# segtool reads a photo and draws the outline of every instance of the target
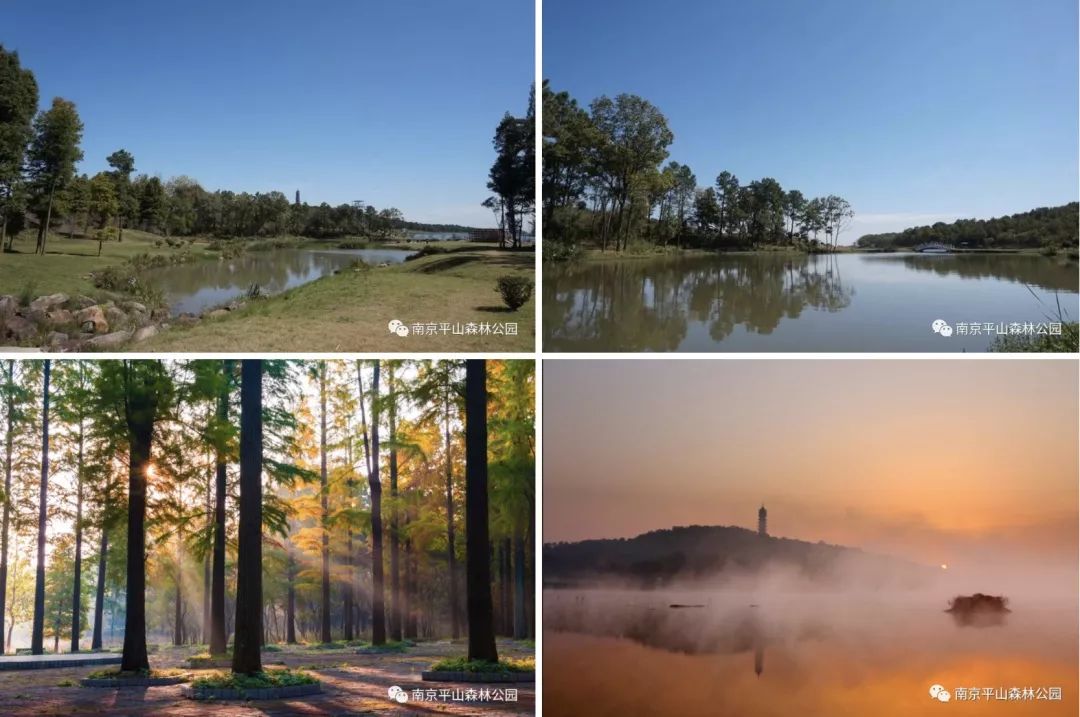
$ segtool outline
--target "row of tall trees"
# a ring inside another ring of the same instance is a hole
[[[689,166],[667,159],[674,136],[663,113],[644,98],[628,94],[594,99],[586,111],[566,92],[554,92],[546,81],[543,88],[544,113],[543,212],[545,235],[556,247],[595,244],[601,249],[625,250],[633,240],[665,245],[729,248],[803,243],[815,247],[826,244],[834,249],[854,214],[848,202],[836,195],[807,199],[800,190],[784,190],[776,179],[764,178],[743,184],[732,172],[721,171],[713,185],[703,187]]]
[[[468,634],[471,656],[496,660],[494,635],[532,636],[534,468],[533,362],[520,361],[21,361],[7,360],[0,385],[4,478],[0,586],[0,649],[10,651],[28,629],[31,651],[84,648],[86,631],[94,650],[122,638],[124,670],[147,667],[147,634],[176,644],[207,643],[212,653],[225,653],[232,635],[234,669],[254,672],[260,645],[271,642],[391,641]]]
[[[408,223],[397,208],[378,209],[360,202],[338,205],[302,203],[298,191],[292,201],[279,191],[257,192],[208,191],[191,177],[181,176],[164,181],[159,177],[136,173],[135,156],[122,147],[105,158],[110,168],[91,176],[75,171],[84,154],[81,148],[83,124],[73,102],[57,97],[46,110],[38,111],[38,87],[32,71],[21,66],[17,53],[0,46],[0,248],[11,251],[15,237],[33,219],[37,224],[35,252],[44,254],[49,232],[54,228],[100,240],[122,241],[125,227],[133,227],[171,237],[211,236],[222,238],[295,235],[317,238],[352,236],[388,237],[394,230],[429,227]],[[510,152],[516,150],[518,140],[509,124],[502,141]],[[523,208],[519,197],[506,204],[511,215]],[[508,219],[512,237],[520,226]]]
[[[522,239],[528,228],[535,205],[535,88],[531,88],[525,117],[516,117],[507,112],[496,128],[493,144],[496,152],[496,158],[489,172],[488,189],[494,193],[484,201],[482,205],[494,211],[500,234],[500,246],[521,247]]]

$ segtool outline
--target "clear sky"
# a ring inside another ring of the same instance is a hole
[[[677,525],[734,525],[756,529],[757,509],[766,504],[771,535],[855,546],[933,563],[973,561],[975,556],[1040,555],[1077,563],[1078,379],[1075,361],[951,360],[714,360],[584,361],[565,360],[544,362],[544,542],[631,536]]]
[[[290,199],[298,188],[306,202],[336,204],[361,199],[380,208],[396,205],[410,220],[493,226],[493,216],[479,204],[490,194],[486,187],[495,127],[505,111],[523,115],[534,76],[533,3],[529,0],[401,0],[378,2],[351,0],[195,0],[179,3],[135,1],[98,2],[7,0],[0,5],[0,44],[18,51],[23,65],[36,73],[43,107],[56,95],[74,101],[85,124],[83,171],[93,173],[106,167],[105,156],[122,147],[134,153],[137,171],[163,177],[188,174],[209,189],[284,192]]]
[[[697,0],[662,4],[640,0],[544,0],[544,73],[556,90],[567,90],[584,105],[601,94],[636,93],[664,111],[675,137],[670,158],[691,166],[701,186],[711,186],[720,170],[732,171],[744,182],[768,175],[808,196],[837,194],[849,200],[858,215],[842,244],[863,234],[967,217],[985,218],[1078,200],[1078,87],[1077,4],[1075,0],[759,0]]]

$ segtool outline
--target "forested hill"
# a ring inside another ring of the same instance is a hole
[[[545,584],[550,585],[614,582],[627,582],[643,587],[655,587],[675,582],[752,576],[772,567],[812,582],[878,586],[885,585],[914,586],[932,574],[932,569],[899,559],[867,553],[855,548],[759,535],[755,531],[729,526],[687,526],[649,532],[630,539],[587,540],[582,542],[545,544],[543,550]]]
[[[964,219],[948,224],[939,221],[933,225],[910,228],[900,232],[862,235],[855,244],[861,248],[910,248],[928,242],[941,242],[950,246],[987,249],[1050,248],[1077,247],[1078,242],[1080,215],[1077,201],[1063,206],[1037,209],[1026,212],[986,220]]]
[[[400,229],[423,232],[444,233],[467,233],[480,230],[480,228],[464,226],[455,224],[435,224],[410,221],[403,219],[393,223],[394,229]]]

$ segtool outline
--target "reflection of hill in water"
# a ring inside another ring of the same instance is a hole
[[[954,254],[935,256],[915,254],[891,255],[885,254],[866,257],[868,261],[881,261],[902,262],[906,267],[917,271],[934,273],[940,276],[956,276],[967,279],[995,279],[1035,286],[1051,291],[1076,292],[1080,286],[1080,277],[1075,263],[1059,263],[1040,255],[1024,254]]]
[[[601,337],[604,349],[666,351],[675,350],[686,335],[688,319],[706,323],[714,341],[728,337],[738,325],[753,333],[770,334],[784,318],[797,318],[805,307],[837,312],[850,304],[854,290],[843,283],[835,256],[777,255],[767,254],[732,256],[686,256],[580,264],[553,271],[550,279],[545,275],[545,324],[550,338],[572,342],[578,350],[589,350],[591,341]]]
[[[676,581],[710,581],[751,577],[767,571],[781,570],[807,582],[828,585],[879,587],[912,587],[924,584],[935,573],[934,569],[898,559],[864,552],[856,548],[766,536],[742,528],[723,526],[689,526],[649,532],[631,539],[590,540],[574,543],[545,544],[543,550],[545,584],[551,585],[589,583],[611,579],[645,588],[669,585]]]

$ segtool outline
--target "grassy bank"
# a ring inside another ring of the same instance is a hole
[[[150,352],[198,351],[217,352],[309,351],[313,352],[380,351],[531,351],[534,345],[535,298],[513,313],[506,310],[494,286],[498,277],[507,274],[534,275],[533,252],[504,252],[463,246],[454,251],[442,252],[390,267],[351,271],[323,278],[277,296],[250,302],[238,311],[188,327],[175,326],[153,338],[129,349]],[[517,323],[517,336],[441,335],[411,335],[403,337],[388,332],[388,323],[395,318],[409,327],[416,323]]]
[[[124,232],[124,242],[108,241],[103,243],[101,256],[97,256],[98,244],[96,240],[80,238],[68,239],[66,235],[50,235],[44,256],[34,255],[34,232],[24,232],[15,240],[12,253],[0,253],[0,295],[8,294],[17,295],[25,290],[35,296],[56,293],[95,295],[96,291],[90,279],[90,272],[121,264],[139,254],[162,255],[178,254],[185,249],[167,246],[160,236],[129,229]],[[207,250],[206,241],[196,241],[184,247],[197,256],[215,256]]]

